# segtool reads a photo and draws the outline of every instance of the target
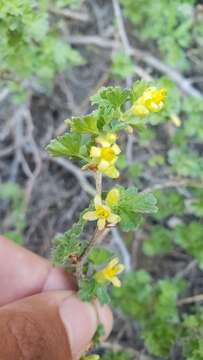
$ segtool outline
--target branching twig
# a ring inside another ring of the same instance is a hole
[[[184,269],[178,272],[175,276],[177,278],[182,278],[188,275],[188,273],[189,273],[196,267],[197,263],[197,261],[196,260],[192,260]]]
[[[142,191],[142,194],[149,193],[154,191],[159,190],[166,188],[175,187],[179,187],[183,186],[188,187],[203,188],[203,182],[198,181],[189,179],[172,179],[170,180],[166,180],[165,182],[158,184],[152,185],[154,186],[149,187]]]
[[[117,23],[121,40],[122,44],[126,54],[130,56],[132,55],[131,47],[129,41],[125,28],[125,27],[123,19],[122,14],[119,3],[117,0],[112,0],[115,14],[117,21]]]
[[[127,34],[125,27],[121,10],[118,0],[112,0],[114,9],[114,11],[116,18],[119,32],[121,41],[125,52],[127,56],[131,56],[132,55],[131,48]],[[126,80],[126,84],[128,88],[129,87],[132,85],[132,76],[128,76]]]
[[[87,13],[84,13],[69,9],[64,9],[50,8],[49,11],[51,13],[54,15],[63,17],[67,19],[70,19],[83,22],[88,22],[90,19]]]
[[[187,304],[202,302],[203,300],[203,294],[199,294],[197,295],[196,295],[189,297],[181,299],[177,301],[177,305],[179,306]]]
[[[82,171],[75,165],[68,160],[64,159],[56,158],[49,158],[45,153],[44,157],[50,161],[52,161],[60,165],[73,174],[78,180],[80,184],[84,191],[91,195],[95,196],[95,190],[92,186],[87,180],[86,177],[85,172]]]
[[[103,229],[105,230],[99,231],[100,230],[96,229],[94,235],[88,244],[83,253],[80,257],[76,266],[76,277],[78,281],[81,277],[82,269],[85,262],[91,251],[95,245],[101,243],[103,240],[107,235],[110,229],[108,228]]]
[[[190,96],[192,96],[198,99],[202,99],[203,97],[202,93],[195,88],[195,87],[191,85],[190,81],[181,74],[167,65],[163,63],[158,59],[149,53],[138,49],[131,48],[131,55],[134,55],[136,59],[151,66],[153,68],[162,73],[166,75],[177,84],[184,93]],[[121,46],[118,42],[92,35],[88,36],[73,36],[69,39],[70,43],[80,45],[85,45],[89,44],[97,46],[103,48],[117,49]]]

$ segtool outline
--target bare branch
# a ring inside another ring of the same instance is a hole
[[[142,191],[142,194],[149,193],[154,191],[159,190],[166,188],[177,187],[188,187],[203,188],[203,182],[198,181],[189,179],[170,179],[172,180],[167,180],[162,183],[156,184],[150,187],[149,187]]]
[[[194,97],[198,99],[202,99],[203,97],[202,93],[191,85],[190,81],[178,72],[167,65],[163,63],[158,59],[149,53],[141,50],[131,48],[131,55],[134,55],[136,59],[145,63],[149,65],[158,71],[166,75],[178,85],[182,91],[186,94]],[[107,48],[118,49],[120,46],[119,42],[114,41],[97,36],[93,36],[74,36],[69,38],[68,40],[71,44],[82,45],[94,45],[103,48]]]
[[[83,22],[88,22],[90,19],[87,13],[84,13],[69,9],[64,9],[50,8],[49,11],[51,13],[54,15],[63,17],[67,19],[70,19]]]
[[[182,305],[201,302],[203,301],[203,294],[199,294],[197,295],[196,295],[189,297],[181,299],[177,301],[177,305],[181,306]]]
[[[84,191],[91,195],[95,196],[95,190],[91,184],[87,181],[85,173],[81,171],[78,167],[69,161],[65,159],[52,158],[52,157],[49,158],[48,156],[44,155],[45,158],[58,164],[65,168],[67,170],[71,172],[78,180],[80,184]]]

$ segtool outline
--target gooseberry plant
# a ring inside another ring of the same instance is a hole
[[[78,283],[79,295],[83,301],[92,301],[96,296],[101,304],[110,303],[109,287],[110,283],[115,287],[121,287],[121,282],[118,276],[124,270],[124,266],[115,255],[100,245],[113,227],[120,226],[122,230],[127,232],[136,228],[140,222],[143,214],[153,213],[157,211],[157,201],[153,194],[144,191],[139,193],[135,187],[126,188],[117,184],[107,191],[102,188],[102,177],[106,176],[116,181],[120,176],[117,166],[118,157],[122,152],[120,143],[124,133],[131,133],[147,126],[149,115],[153,113],[159,116],[164,107],[166,96],[166,90],[145,82],[138,81],[129,89],[123,89],[119,87],[112,87],[102,88],[90,101],[95,108],[90,114],[65,120],[68,130],[63,135],[51,140],[47,147],[49,154],[56,157],[66,157],[79,160],[83,170],[91,171],[95,178],[95,186],[94,197],[88,208],[81,213],[78,221],[66,232],[55,239],[52,252],[53,260],[56,265],[63,266],[74,273]],[[93,235],[88,242],[81,239],[81,235],[87,222],[95,222],[95,227]]]

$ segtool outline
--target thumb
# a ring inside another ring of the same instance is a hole
[[[66,291],[53,291],[32,296],[7,305],[0,308],[0,344],[1,360],[20,360],[24,359],[29,360],[63,360],[78,359],[83,352],[87,349],[90,344],[96,330],[98,323],[103,323],[107,337],[110,332],[112,325],[112,316],[108,306],[101,306],[97,303],[93,305],[89,303],[85,303],[80,300],[75,293]]]

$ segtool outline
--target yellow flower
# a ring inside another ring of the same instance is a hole
[[[119,176],[119,172],[114,165],[117,160],[117,156],[121,151],[118,145],[114,143],[112,144],[109,142],[116,139],[113,133],[108,136],[112,135],[114,137],[111,140],[103,137],[104,138],[97,138],[96,141],[102,146],[92,146],[90,150],[90,156],[93,160],[99,171],[103,173],[112,178],[116,178]]]
[[[113,213],[110,207],[102,203],[101,197],[97,195],[96,195],[94,199],[94,203],[95,209],[94,211],[87,211],[83,216],[84,219],[89,221],[93,221],[97,220],[97,226],[100,231],[104,229],[108,223],[111,224],[115,225],[116,224],[120,221],[120,216]]]
[[[121,283],[118,277],[116,276],[119,274],[124,270],[124,265],[120,264],[118,258],[113,258],[105,268],[95,274],[95,278],[98,283],[101,283],[110,282],[116,287],[120,287],[121,285]]]
[[[164,105],[164,101],[166,97],[166,93],[167,93],[166,89],[164,88],[157,89],[156,87],[148,87],[144,92],[142,96],[137,99],[135,103],[132,107],[131,110],[132,114],[137,116],[141,116],[143,117],[147,115],[151,112],[156,112],[160,111],[163,107]]]

